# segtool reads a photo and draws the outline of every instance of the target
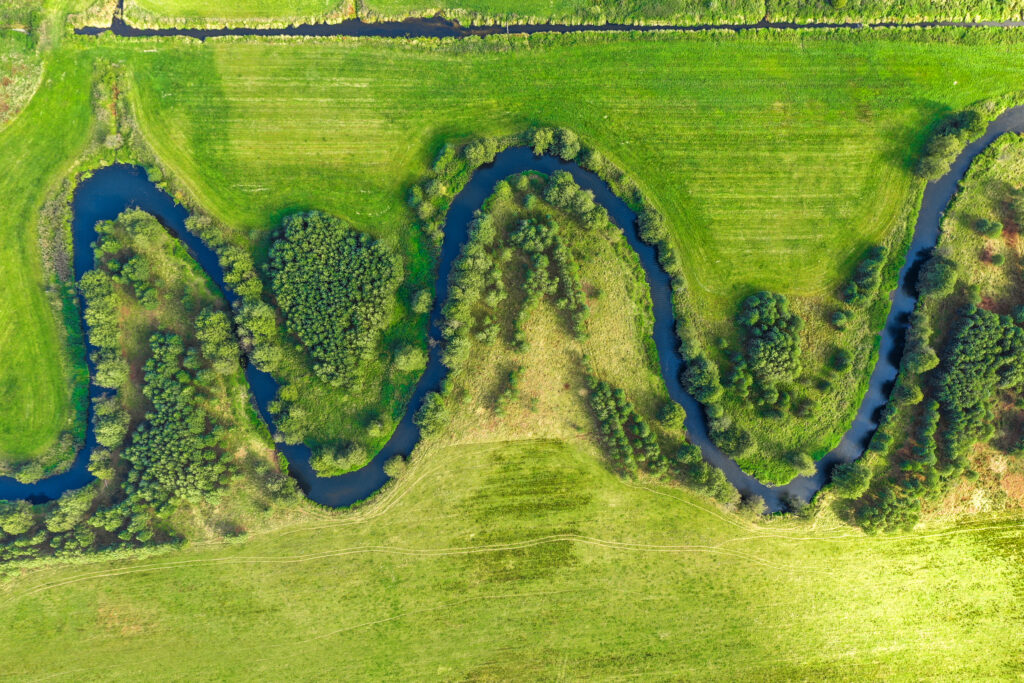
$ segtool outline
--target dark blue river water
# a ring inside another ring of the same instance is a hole
[[[640,241],[636,231],[636,215],[598,176],[575,165],[550,156],[535,157],[527,147],[511,148],[499,154],[493,163],[479,169],[454,200],[447,216],[435,290],[435,301],[429,323],[429,336],[440,341],[440,321],[453,265],[466,239],[469,222],[500,179],[526,171],[569,171],[581,187],[591,190],[639,256],[650,288],[655,320],[653,334],[668,394],[686,409],[688,434],[708,462],[720,468],[741,494],[763,496],[770,511],[784,509],[787,494],[807,501],[827,482],[832,466],[859,458],[874,432],[898,371],[906,327],[917,298],[911,276],[937,242],[942,215],[974,157],[1003,132],[1024,132],[1024,106],[1007,111],[989,125],[984,135],[964,149],[945,176],[927,186],[907,257],[881,337],[879,359],[855,419],[838,446],[817,463],[816,473],[775,488],[763,484],[744,472],[710,440],[703,407],[684,390],[679,379],[683,363],[678,351],[669,277],[659,266],[654,248]],[[127,208],[138,207],[156,216],[171,233],[181,239],[231,303],[238,297],[226,286],[216,254],[186,228],[187,211],[149,181],[143,171],[136,167],[117,165],[99,170],[76,188],[73,205],[74,271],[77,279],[94,266],[91,244],[96,238],[95,223],[113,219]],[[276,444],[288,460],[290,472],[310,499],[329,507],[346,506],[369,497],[388,481],[382,465],[395,455],[409,455],[420,439],[419,429],[411,420],[427,392],[439,390],[448,371],[440,361],[441,344],[430,344],[429,362],[391,439],[366,467],[338,477],[318,478],[310,464],[310,449],[304,445]],[[86,442],[69,471],[26,485],[8,477],[0,477],[0,499],[52,500],[93,480],[86,466],[95,443],[90,416]],[[274,434],[274,420],[267,407],[279,388],[273,377],[249,364],[245,373],[260,414]],[[90,385],[90,398],[98,394],[98,387]]]

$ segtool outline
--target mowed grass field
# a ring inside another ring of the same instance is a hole
[[[353,3],[347,0],[124,0],[124,19],[134,25],[156,25],[193,26],[262,24],[310,21],[338,20],[352,13]]]
[[[0,631],[4,674],[14,679],[145,680],[288,678],[298,680],[416,680],[604,678],[751,680],[918,678],[1013,679],[1024,663],[1015,635],[1022,627],[1021,527],[1011,522],[872,539],[840,526],[753,525],[679,489],[617,480],[587,451],[543,441],[430,449],[378,503],[344,516],[317,514],[235,544],[200,544],[160,557],[39,569],[0,584]]]
[[[74,415],[65,330],[46,295],[51,276],[43,271],[37,236],[37,219],[47,193],[56,189],[55,183],[66,173],[86,143],[90,129],[90,64],[63,54],[53,58],[43,79],[43,86],[24,112],[0,131],[0,166],[7,170],[0,175],[0,196],[4,208],[0,215],[0,375],[0,460],[13,465],[39,457],[52,447],[61,431],[71,426]]]

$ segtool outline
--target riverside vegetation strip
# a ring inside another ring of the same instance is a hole
[[[1016,67],[1010,45],[988,44],[995,34],[974,30],[970,59],[949,59],[963,47],[948,42],[954,34],[943,32],[878,31],[872,34],[703,36],[551,36],[404,48],[377,42],[214,41],[204,47],[152,40],[152,49],[70,38],[54,58],[54,69],[84,54],[121,59],[130,65],[135,83],[127,92],[159,157],[221,222],[233,227],[226,237],[246,249],[263,240],[282,206],[316,206],[378,234],[407,258],[411,288],[427,285],[429,264],[402,207],[409,181],[421,175],[440,139],[462,131],[493,135],[521,129],[533,121],[567,124],[638,180],[665,214],[684,264],[706,344],[728,331],[737,303],[754,286],[786,294],[807,321],[823,319],[827,300],[852,271],[865,246],[899,230],[915,182],[907,169],[929,123],[943,110],[1014,92]],[[851,393],[836,392],[835,418],[815,421],[816,434],[798,433],[784,438],[813,452],[843,430],[841,416],[848,414]],[[64,123],[63,131],[86,130],[87,112],[49,112],[41,101],[35,113]],[[826,343],[805,353],[804,363],[823,365],[832,348]],[[318,439],[337,438],[344,426],[327,424],[311,432]],[[456,86],[435,80],[448,67],[466,75]],[[340,415],[328,397],[309,396],[319,402],[317,415]],[[824,321],[810,338],[827,342],[832,333]],[[42,387],[19,381],[12,386],[29,397]],[[31,132],[30,111],[11,124]],[[708,73],[729,71],[729,79],[708,79]],[[642,65],[631,60],[641,50],[646,57]],[[341,139],[330,130],[349,131]],[[386,68],[389,79],[374,77]]]

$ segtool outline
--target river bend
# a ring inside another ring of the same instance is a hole
[[[435,303],[429,319],[429,338],[440,341],[441,312],[447,295],[449,275],[467,237],[469,223],[499,180],[524,171],[568,171],[582,188],[591,190],[640,258],[651,293],[654,316],[653,336],[668,394],[687,410],[687,432],[708,462],[721,469],[741,494],[763,496],[770,511],[784,510],[787,495],[809,500],[825,484],[834,465],[859,458],[875,430],[898,371],[908,319],[918,299],[913,283],[918,268],[938,241],[941,218],[973,159],[997,137],[1005,132],[1024,132],[1024,107],[1009,109],[990,123],[982,137],[966,146],[945,176],[927,185],[914,230],[912,242],[892,297],[892,306],[881,335],[879,357],[857,415],[838,446],[817,463],[815,475],[799,477],[784,486],[767,486],[745,472],[710,440],[703,408],[681,385],[679,378],[683,362],[678,350],[669,276],[659,267],[654,248],[638,239],[635,214],[597,175],[552,156],[535,157],[528,147],[515,147],[499,153],[494,162],[478,169],[453,201],[447,215],[435,289]],[[125,209],[136,207],[151,213],[182,242],[231,303],[238,297],[226,286],[216,254],[185,227],[188,212],[148,180],[143,169],[118,164],[99,170],[78,185],[73,200],[74,273],[77,280],[92,267],[97,222],[114,219]],[[448,370],[440,361],[441,344],[430,344],[428,364],[391,439],[369,464],[358,470],[336,477],[318,478],[310,464],[311,449],[304,445],[275,444],[288,460],[290,472],[310,499],[327,506],[342,507],[370,497],[389,480],[382,467],[392,456],[410,454],[421,438],[412,418],[426,393],[439,390]],[[86,441],[69,470],[27,485],[9,477],[0,477],[0,499],[26,499],[38,503],[57,498],[66,491],[82,487],[94,480],[87,467],[95,443],[90,402]],[[268,406],[278,392],[275,380],[249,363],[245,373],[256,404],[271,433],[276,432]],[[100,394],[100,387],[90,384],[90,399]]]

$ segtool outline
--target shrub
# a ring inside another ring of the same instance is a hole
[[[830,360],[831,367],[837,371],[844,372],[850,369],[852,361],[851,355],[849,351],[839,347],[833,354]]]
[[[430,312],[433,302],[433,294],[428,290],[419,290],[413,297],[411,306],[414,313],[419,314],[426,314]]]
[[[408,373],[421,371],[426,367],[427,361],[427,354],[420,347],[412,345],[407,345],[396,351],[393,362],[395,367],[398,371]]]
[[[413,418],[415,424],[420,427],[421,431],[428,435],[435,433],[443,426],[447,419],[447,407],[444,397],[435,390],[426,394],[420,407]]]
[[[1005,261],[1005,256],[1000,253],[992,256],[991,259],[991,263],[996,266],[1002,266]]]
[[[1003,230],[1003,226],[1001,222],[985,219],[980,219],[974,223],[973,227],[980,235],[991,238],[996,238],[1002,235]]]
[[[855,306],[861,306],[867,303],[879,284],[881,269],[885,262],[886,252],[885,248],[881,246],[874,246],[869,248],[855,270],[851,281],[846,284],[843,290],[843,297],[846,302]]]
[[[686,412],[682,406],[673,401],[669,401],[662,408],[659,415],[659,419],[666,428],[674,430],[681,430],[685,428]]]
[[[831,322],[836,329],[841,331],[845,330],[851,317],[850,312],[841,309],[834,312],[831,317]]]

